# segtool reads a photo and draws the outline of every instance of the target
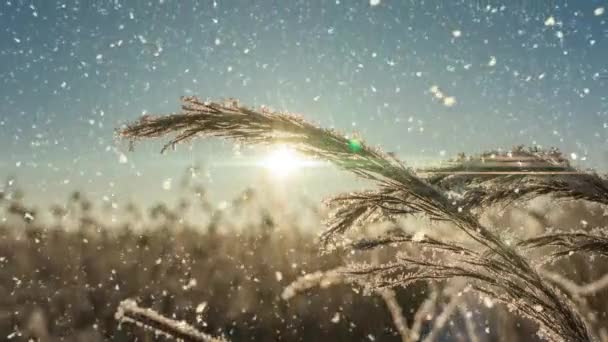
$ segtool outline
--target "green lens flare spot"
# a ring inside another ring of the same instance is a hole
[[[356,153],[360,152],[363,148],[361,141],[360,141],[356,139],[349,139],[348,142],[348,146],[351,152]]]

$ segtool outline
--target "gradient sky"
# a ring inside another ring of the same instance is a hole
[[[70,190],[82,190],[95,199],[152,201],[170,197],[174,190],[162,189],[170,177],[175,185],[190,166],[201,165],[201,181],[208,184],[217,199],[229,198],[234,192],[264,177],[252,163],[261,153],[243,147],[238,154],[231,143],[201,140],[160,156],[160,141],[139,143],[133,153],[114,138],[114,129],[144,113],[168,113],[178,109],[180,95],[196,95],[204,99],[239,98],[244,105],[265,105],[302,114],[324,126],[362,134],[368,142],[394,152],[409,164],[448,158],[461,151],[472,153],[522,144],[558,147],[582,166],[608,172],[608,1],[499,0],[381,0],[378,5],[365,1],[179,1],[175,0],[125,1],[114,0],[38,1],[3,0],[0,6],[0,178],[15,177],[31,201],[43,202],[65,197]],[[306,171],[289,181],[293,188],[303,189],[315,196],[347,185],[353,180],[332,169]],[[433,94],[436,88],[456,102],[444,102]],[[123,152],[128,162],[120,163]]]

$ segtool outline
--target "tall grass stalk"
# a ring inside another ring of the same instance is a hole
[[[466,244],[452,239],[448,236],[438,239],[400,234],[370,240],[349,247],[373,248],[398,242],[420,247],[430,252],[432,256],[400,252],[393,261],[382,265],[360,263],[346,266],[342,273],[362,284],[370,291],[381,291],[422,281],[438,281],[460,278],[468,279],[473,290],[499,301],[539,325],[539,335],[550,341],[590,341],[600,338],[581,310],[559,287],[543,278],[519,247],[505,243],[493,230],[481,224],[473,209],[482,210],[493,203],[526,199],[541,195],[551,195],[561,198],[584,199],[606,204],[606,180],[600,176],[569,171],[555,175],[553,170],[544,177],[536,175],[521,175],[517,177],[477,175],[423,177],[394,157],[361,141],[332,130],[323,129],[296,115],[246,108],[233,101],[224,103],[206,102],[190,97],[183,99],[182,111],[175,114],[156,117],[146,116],[120,130],[119,135],[130,140],[174,135],[165,148],[196,137],[221,137],[252,144],[288,143],[303,154],[328,161],[360,177],[376,182],[379,189],[337,196],[333,201],[337,206],[321,239],[327,245],[336,245],[342,234],[356,225],[399,215],[419,215],[429,219],[449,222],[458,231],[468,237]],[[450,194],[456,186],[465,188],[463,200],[455,200]],[[585,251],[597,252],[596,246]]]
[[[133,299],[128,299],[121,302],[118,307],[116,312],[115,317],[120,323],[129,323],[153,332],[158,335],[162,335],[172,339],[188,342],[226,342],[226,340],[209,335],[201,332],[192,326],[183,321],[177,321],[166,317],[151,309],[139,307]]]

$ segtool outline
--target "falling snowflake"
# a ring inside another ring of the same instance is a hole
[[[120,153],[119,158],[119,163],[124,164],[128,162],[128,158],[127,157],[124,153]]]
[[[338,312],[336,312],[333,317],[332,316],[331,322],[335,324],[339,323],[340,319],[340,313]]]
[[[455,105],[456,103],[456,99],[454,97],[450,96],[449,97],[445,97],[443,100],[443,104],[447,107],[451,107]]]
[[[203,313],[207,306],[207,302],[200,302],[202,303],[198,304],[195,310],[196,313],[199,314]]]
[[[491,56],[489,62],[488,61],[488,66],[492,67],[496,65],[497,61],[495,56]]]

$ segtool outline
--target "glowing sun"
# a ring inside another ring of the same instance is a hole
[[[262,160],[261,165],[274,175],[278,177],[285,177],[299,169],[316,165],[314,161],[308,160],[291,148],[287,146],[279,146],[274,149]]]

